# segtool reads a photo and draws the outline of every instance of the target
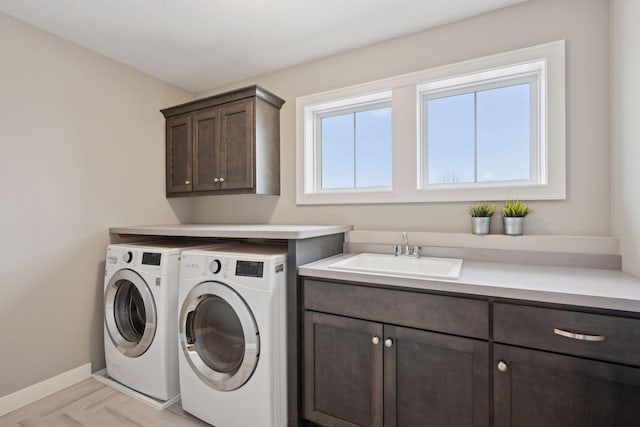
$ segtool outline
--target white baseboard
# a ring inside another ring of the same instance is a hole
[[[25,388],[13,393],[0,398],[0,416],[4,415],[57,392],[61,390],[91,377],[91,363],[86,364]]]

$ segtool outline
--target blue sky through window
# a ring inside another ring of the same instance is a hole
[[[427,100],[427,131],[428,179],[430,184],[487,182],[517,180],[526,180],[530,178],[530,84],[526,83],[475,92]]]
[[[321,169],[322,189],[330,189],[360,188],[384,186],[391,186],[391,107],[384,107],[321,118],[321,149],[322,161]]]

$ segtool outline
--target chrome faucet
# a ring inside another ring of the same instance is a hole
[[[408,256],[410,251],[409,248],[408,232],[402,232],[402,237],[404,241],[404,248],[405,246],[404,255]]]
[[[410,256],[415,258],[419,258],[419,251],[422,247],[415,245],[411,251],[409,241],[407,232],[402,232],[402,236],[404,243],[404,253],[403,253],[401,245],[393,245],[395,256]]]

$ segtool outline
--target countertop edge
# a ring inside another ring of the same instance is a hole
[[[109,233],[114,234],[156,236],[183,237],[210,237],[243,238],[284,239],[299,240],[347,232],[352,230],[353,226],[301,226],[296,230],[296,226],[260,225],[226,225],[186,224],[184,225],[172,225],[109,227]],[[291,230],[278,230],[277,227],[291,227]]]
[[[299,276],[396,287],[407,290],[413,289],[498,298],[524,300],[528,301],[604,309],[636,313],[640,313],[640,296],[633,298],[610,297],[602,295],[590,295],[562,289],[560,285],[558,290],[538,289],[531,287],[518,287],[501,284],[475,283],[471,280],[420,279],[345,271],[329,269],[327,265],[357,254],[341,254],[298,267]],[[575,280],[580,280],[580,269],[574,269],[567,267],[563,278],[568,284]],[[603,285],[603,290],[615,285],[615,277],[607,279],[607,283]],[[490,269],[495,263],[483,263],[473,262],[474,267],[482,266]],[[636,293],[640,294],[640,280],[633,279],[632,286],[639,285]],[[532,266],[522,265],[523,276],[528,274],[527,270]],[[533,267],[537,270],[545,272],[545,267]],[[473,276],[473,266],[466,274]],[[575,278],[571,276],[572,269],[576,271]],[[531,275],[535,280],[536,274]],[[628,282],[624,285],[629,286]]]

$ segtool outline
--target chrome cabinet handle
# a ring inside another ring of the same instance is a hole
[[[185,181],[185,185],[187,185],[191,184],[191,181],[187,180]]]
[[[553,332],[557,335],[564,337],[582,341],[601,342],[606,340],[606,336],[600,335],[589,335],[571,332],[557,328],[554,328]]]
[[[500,372],[507,372],[508,368],[508,365],[502,360],[498,362],[497,367]]]
[[[378,336],[373,336],[371,340],[372,344],[376,345],[379,344],[380,341]]]
[[[216,177],[216,178],[213,179],[213,180],[215,183],[220,182],[220,179]]]
[[[222,177],[220,177],[219,179],[219,183],[220,181],[221,183],[225,181],[226,180]]]
[[[384,343],[387,348],[389,348],[393,346],[393,340],[391,338],[387,338]]]

